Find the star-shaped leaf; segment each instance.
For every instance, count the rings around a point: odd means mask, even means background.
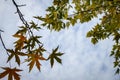
[[[63,55],[63,53],[59,52],[57,52],[59,47],[59,45],[57,48],[53,49],[52,53],[51,54],[48,58],[48,60],[50,60],[51,67],[53,67],[54,63],[54,59],[55,60],[59,63],[62,64],[62,62],[60,58],[58,57]]]
[[[7,50],[10,54],[7,61],[8,62],[14,57],[15,57],[15,61],[16,61],[19,66],[20,64],[20,57],[18,56],[26,56],[26,54],[21,52],[16,52],[12,49],[7,49]]]
[[[40,67],[41,65],[39,61],[40,60],[46,60],[44,57],[39,54],[28,54],[28,59],[25,60],[30,63],[28,64],[29,68],[29,72],[30,72],[35,64],[36,64],[37,69],[40,71]]]
[[[3,67],[1,68],[5,70],[5,71],[1,73],[0,74],[0,79],[3,78],[8,75],[8,80],[20,80],[20,76],[17,72],[23,71],[22,70],[14,68],[12,69],[8,67]]]

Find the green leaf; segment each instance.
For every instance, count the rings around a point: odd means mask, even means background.
[[[94,45],[95,44],[99,41],[95,38],[92,38],[91,41]]]
[[[59,46],[57,46],[57,48],[53,49],[52,53],[49,56],[47,60],[50,60],[50,63],[52,68],[54,64],[54,60],[56,60],[58,63],[62,64],[62,62],[61,59],[59,58],[61,56],[64,54],[60,52],[58,52],[58,48],[59,48]],[[59,56],[59,57],[58,56]]]
[[[18,65],[20,65],[20,59],[18,55],[16,53],[15,55],[15,59]]]
[[[54,63],[54,59],[52,58],[50,59],[51,67],[53,67]]]
[[[117,67],[119,63],[120,62],[116,61],[114,63],[114,67]]]
[[[115,54],[114,51],[111,51],[110,57],[111,56],[113,56]]]
[[[62,56],[64,53],[59,52],[55,55],[58,56]]]
[[[26,54],[21,52],[15,51],[13,49],[9,50],[11,49],[7,49],[7,50],[10,54],[7,60],[8,63],[13,57],[15,57],[15,61],[16,61],[19,66],[20,64],[20,56],[28,56]]]
[[[92,31],[91,31],[87,32],[86,38],[87,37],[91,37],[92,36],[91,32],[92,34]]]
[[[120,70],[118,67],[115,74],[119,74]]]
[[[7,62],[9,62],[14,56],[14,54],[11,54],[8,58]]]
[[[53,54],[55,54],[58,50],[59,46],[56,46],[58,47],[53,50]]]
[[[62,64],[61,59],[57,57],[55,57],[56,61],[61,64]]]

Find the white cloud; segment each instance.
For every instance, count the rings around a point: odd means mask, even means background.
[[[49,32],[51,31],[45,29],[41,31],[36,33],[37,34],[43,35],[43,38],[41,39],[44,43],[46,48],[49,50],[58,46],[59,45],[60,46],[60,50],[65,53],[62,57],[63,63],[62,65],[55,63],[56,64],[51,70],[49,63],[50,62],[42,62],[42,65],[41,72],[38,72],[38,71],[35,67],[31,73],[26,72],[28,71],[28,67],[25,66],[28,64],[22,64],[21,68],[27,71],[22,72],[22,80],[113,80],[117,77],[115,75],[114,77],[113,59],[112,57],[109,57],[109,54],[112,47],[113,42],[109,39],[100,42],[96,45],[91,44],[90,39],[86,38],[86,32],[91,29],[92,26],[96,24],[96,23],[100,21],[97,19],[95,19],[91,21],[92,22],[82,24],[78,24],[74,27],[71,27],[68,29],[63,30],[59,32]],[[7,47],[9,48],[14,45],[12,43],[14,39],[11,37],[10,37],[16,30],[18,25],[21,24],[21,23],[17,15],[13,13],[16,11],[10,0],[5,2],[6,1],[2,0],[0,4],[1,5],[0,10],[0,29],[2,29],[6,32],[2,33],[2,34],[5,41]],[[44,0],[41,1],[37,0],[25,0],[20,2],[22,4],[26,3],[28,5],[22,8],[21,8],[24,14],[27,19],[28,20],[32,19],[32,16],[37,15],[44,15],[46,6],[48,6],[49,5],[51,1],[47,2]],[[3,54],[6,52],[2,49],[4,48],[0,48],[2,54],[0,57],[0,59],[4,60],[0,64],[2,67],[3,65],[5,66],[4,62],[6,61],[3,59],[7,57]],[[1,42],[0,44],[1,46]]]

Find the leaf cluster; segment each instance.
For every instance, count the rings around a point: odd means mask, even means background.
[[[91,38],[91,42],[94,44],[98,43],[101,40],[108,39],[106,38],[112,37],[114,42],[113,49],[111,51],[111,55],[115,58],[115,62],[118,68],[120,64],[119,62],[120,46],[120,1],[118,0],[71,0],[53,0],[53,5],[47,8],[47,13],[45,17],[38,16],[34,18],[36,18],[41,21],[43,21],[43,23],[41,25],[48,28],[48,29],[58,31],[62,29],[67,28],[72,25],[73,27],[77,22],[82,23],[87,22],[92,20],[93,18],[98,17],[99,14],[101,14],[104,16],[100,19],[100,23],[96,24],[87,34],[86,36]],[[117,58],[116,56],[117,54]]]
[[[35,30],[39,31],[41,28],[36,26],[39,26],[36,24],[32,21],[31,23],[30,21],[29,27],[24,26],[20,26],[19,30],[12,36],[18,39],[14,42],[14,49],[6,49],[9,54],[8,56],[7,63],[11,61],[13,59],[14,59],[16,63],[20,66],[22,65],[21,62],[21,57],[24,57],[25,59],[25,61],[24,62],[29,64],[27,65],[29,68],[29,73],[34,67],[35,65],[36,67],[40,72],[41,65],[43,65],[39,62],[42,61],[47,61],[52,58],[54,57],[49,57],[49,59],[42,57],[44,56],[43,54],[48,52],[44,47],[43,43],[40,40],[41,37],[42,39],[42,36],[38,36],[34,34],[33,35],[34,30]],[[0,74],[0,79],[6,77],[4,76],[8,75],[8,80],[13,80],[13,77],[16,80],[20,80],[20,75],[15,72],[23,71],[15,68],[12,69],[11,67],[3,67],[1,68],[5,70],[5,71],[1,73]],[[60,54],[63,55],[59,52],[60,53],[56,53],[58,49],[58,46],[55,51],[53,49],[53,53],[52,51],[50,56],[54,54],[56,55],[56,54],[58,55]],[[56,56],[57,57],[55,57],[58,63],[61,63],[61,59]],[[50,63],[53,64],[54,64],[54,62]]]
[[[120,1],[118,0],[53,0],[53,5],[49,6],[46,10],[47,13],[46,13],[45,17],[39,16],[37,16],[33,17],[39,20],[43,22],[42,23],[41,26],[46,27],[51,30],[59,31],[62,29],[64,29],[70,27],[71,25],[74,26],[77,22],[82,23],[87,22],[92,20],[93,18],[98,17],[98,14],[103,14],[103,17],[99,20],[101,20],[101,22],[97,24],[88,32],[86,36],[91,38],[91,42],[94,44],[98,43],[101,40],[111,37],[113,38],[114,43],[113,47],[111,51],[111,57],[112,55],[115,59],[114,63],[114,67],[117,68],[116,73],[119,74],[120,70]],[[50,61],[51,67],[53,67],[55,61],[56,61],[61,64],[62,62],[60,58],[63,54],[64,53],[58,52],[59,45],[57,48],[53,49],[51,53],[48,58],[45,58],[44,55],[45,51],[47,54],[47,50],[44,48],[44,44],[40,41],[40,38],[42,38],[42,36],[35,35],[34,32],[36,29],[37,31],[41,30],[41,27],[38,27],[38,23],[37,25],[34,21],[32,21],[29,23],[25,20],[17,5],[14,0],[12,0],[15,6],[16,6],[17,12],[19,16],[21,21],[23,22],[23,26],[20,26],[18,31],[12,36],[18,39],[14,42],[14,49],[7,49],[7,52],[9,52],[9,56],[7,60],[7,62],[10,62],[11,59],[15,58],[15,62],[20,66],[21,64],[21,60],[20,58],[25,56],[26,57],[25,62],[28,62],[29,69],[29,73],[33,68],[35,65],[40,72],[40,69],[41,65],[40,61]],[[5,70],[4,72],[0,74],[0,79],[8,75],[8,80],[13,80],[13,78],[17,80],[20,80],[20,75],[16,73],[22,70],[14,68],[13,69],[8,67],[3,67],[1,68]]]

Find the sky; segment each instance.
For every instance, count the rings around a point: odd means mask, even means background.
[[[114,58],[109,56],[112,48],[113,42],[111,38],[103,41],[100,41],[98,44],[94,45],[90,42],[90,38],[86,38],[86,33],[95,25],[100,22],[98,18],[94,18],[93,20],[87,23],[80,24],[80,23],[75,25],[74,27],[72,26],[68,29],[61,30],[60,32],[56,32],[48,30],[45,28],[40,31],[41,32],[36,32],[37,35],[41,35],[44,37],[40,40],[44,43],[45,48],[50,51],[54,48],[56,48],[59,44],[60,48],[59,51],[61,51],[65,53],[61,58],[62,58],[62,65],[57,63],[56,62],[53,68],[50,67],[50,63],[48,62],[40,62],[42,63],[41,72],[40,72],[35,68],[30,72],[32,73],[28,73],[28,68],[27,64],[23,63],[20,68],[24,70],[21,74],[21,80],[119,80],[120,78],[114,75],[115,71],[114,67],[113,69],[113,64]],[[4,30],[4,33],[2,33],[2,36],[4,40],[5,44],[7,48],[12,48],[14,47],[13,43],[15,39],[12,36],[16,31],[21,24],[22,24],[17,14],[15,14],[16,10],[14,6],[11,1],[12,0],[1,0],[0,5],[0,29]],[[39,24],[38,20],[33,19],[33,16],[40,15],[42,16],[46,14],[45,10],[48,6],[52,4],[52,0],[42,0],[15,0],[20,4],[26,4],[26,6],[21,8],[22,13],[23,11],[24,16],[27,21],[35,20]],[[0,63],[0,67],[7,66],[6,62],[7,56],[5,51],[0,41],[0,54],[1,52],[0,59],[1,59]],[[14,66],[17,64],[12,61],[12,66]],[[2,79],[2,80],[6,80],[6,77]],[[2,69],[0,69],[0,72],[2,72]]]

